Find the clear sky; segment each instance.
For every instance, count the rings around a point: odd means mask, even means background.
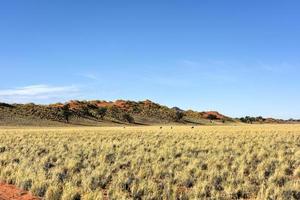
[[[245,115],[288,118],[300,118],[300,1],[296,0],[180,0],[144,0],[109,1],[59,0],[44,1],[34,0],[9,0],[0,2],[0,101],[9,102],[26,102],[45,103],[63,101],[71,99],[101,99],[110,100],[121,99],[140,100],[149,99],[168,106],[177,106],[184,109],[207,110],[215,110],[233,117],[240,117]]]

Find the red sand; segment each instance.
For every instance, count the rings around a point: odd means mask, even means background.
[[[28,192],[24,191],[20,189],[19,189],[13,185],[6,184],[4,183],[0,183],[0,200],[40,200],[39,198],[35,197],[31,194]]]

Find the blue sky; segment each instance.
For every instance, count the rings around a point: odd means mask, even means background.
[[[300,2],[289,0],[252,0],[244,1],[236,0],[166,1],[159,0],[147,1],[133,0],[123,1],[82,1],[76,0],[30,1],[32,0],[0,1],[0,101],[11,102],[28,102],[45,103],[63,101],[71,99],[101,99],[110,100],[121,99],[140,100],[149,99],[168,106],[178,106],[184,109],[207,110],[216,110],[230,116],[259,115],[286,118],[300,118],[300,11]]]

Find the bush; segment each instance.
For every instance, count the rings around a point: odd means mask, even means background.
[[[123,118],[122,122],[123,121],[130,123],[134,123],[134,119],[131,115],[127,114],[123,114],[122,118]]]
[[[69,104],[65,104],[62,108],[61,110],[61,114],[63,117],[66,123],[70,122],[69,121],[69,116],[71,115],[70,108]]]
[[[106,114],[107,110],[108,109],[104,107],[100,107],[97,112],[98,115],[102,120]]]
[[[214,120],[218,119],[216,115],[212,114],[210,114],[206,117],[210,120]]]

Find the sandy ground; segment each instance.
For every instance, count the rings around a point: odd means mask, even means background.
[[[39,198],[35,197],[29,193],[20,189],[19,189],[16,187],[15,186],[3,183],[0,183],[0,200],[40,200]]]

